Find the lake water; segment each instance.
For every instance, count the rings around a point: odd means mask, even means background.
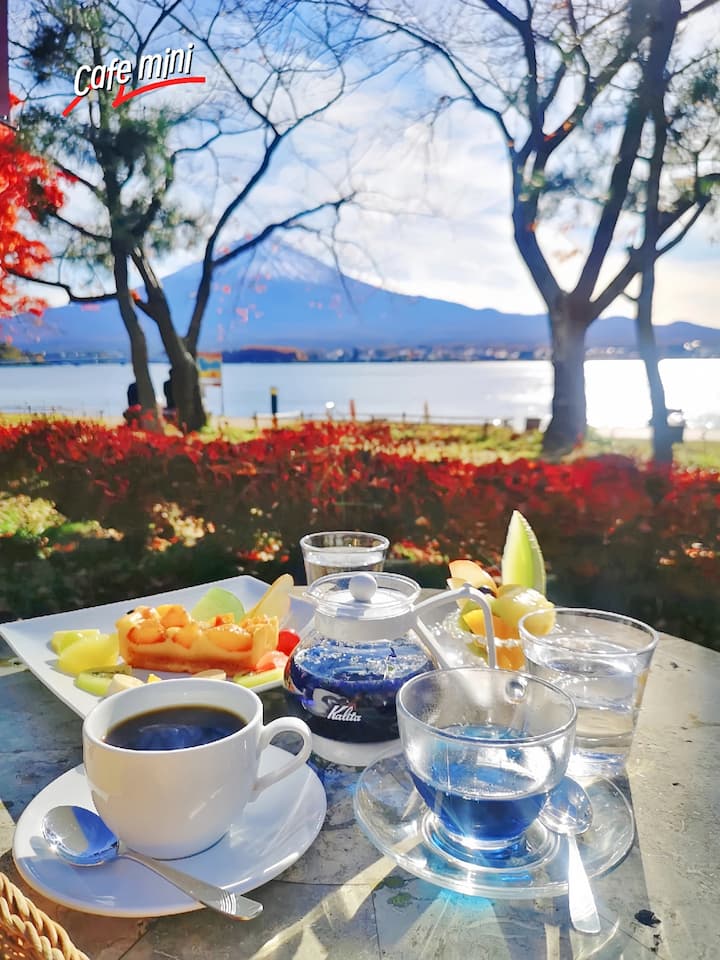
[[[346,416],[353,400],[359,418],[382,416],[420,420],[427,411],[433,419],[450,421],[508,419],[520,427],[528,417],[539,418],[544,425],[549,418],[552,393],[552,369],[548,362],[511,361],[503,362],[370,363],[352,364],[224,364],[222,387],[207,387],[206,398],[208,411],[236,418],[270,414],[270,388],[277,388],[280,414],[303,413],[306,417],[325,416],[326,404],[332,403],[338,416]],[[58,411],[63,413],[120,416],[126,404],[126,388],[133,378],[131,366],[124,364],[0,367],[0,411]],[[597,429],[643,432],[651,413],[644,367],[640,360],[587,360],[586,365],[588,422]],[[720,359],[668,359],[660,364],[669,407],[683,409],[689,425],[697,430],[720,430]],[[159,396],[168,370],[167,364],[153,364],[150,371]]]

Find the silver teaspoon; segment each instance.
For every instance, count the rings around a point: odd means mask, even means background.
[[[79,806],[64,805],[56,807],[47,812],[42,823],[42,833],[48,844],[59,857],[76,866],[93,866],[108,862],[118,857],[123,857],[139,862],[174,885],[199,903],[237,919],[248,920],[258,916],[263,910],[263,904],[246,897],[232,893],[178,870],[165,861],[159,861],[127,848],[113,833],[95,812]]]
[[[576,837],[588,830],[592,821],[592,807],[588,796],[584,789],[572,779],[566,777],[550,791],[539,813],[539,820],[553,832],[566,836],[568,843],[568,894],[570,918],[576,930],[586,933],[598,933],[601,929],[600,921],[589,880],[577,846]]]

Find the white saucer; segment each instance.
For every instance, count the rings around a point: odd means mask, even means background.
[[[480,897],[523,899],[558,896],[567,892],[567,842],[535,821],[528,830],[526,844],[516,857],[469,863],[438,849],[426,827],[429,811],[416,790],[402,754],[394,754],[380,759],[366,768],[360,776],[354,798],[354,808],[358,823],[377,848],[410,873],[446,889]],[[608,871],[625,857],[634,840],[634,818],[630,807],[618,787],[608,779],[581,780],[589,796],[593,810],[593,821],[589,830],[576,839],[589,878]]]
[[[19,873],[30,886],[54,901],[77,910],[100,915],[130,917],[156,917],[202,909],[200,905],[163,879],[136,862],[123,859],[92,868],[71,866],[53,854],[42,837],[41,824],[44,814],[55,805],[72,804],[94,809],[83,768],[79,765],[51,783],[32,800],[19,819],[14,833],[13,856]],[[245,893],[267,882],[292,865],[307,850],[321,829],[326,814],[326,796],[322,784],[312,769],[305,765],[298,770],[266,789],[254,803],[248,805],[225,837],[213,847],[192,857],[171,861],[177,868],[236,893]],[[286,761],[286,752],[270,745],[263,753],[260,766],[262,774]]]

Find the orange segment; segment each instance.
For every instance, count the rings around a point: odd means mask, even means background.
[[[485,623],[483,611],[480,609],[475,609],[467,612],[463,617],[465,623],[473,634],[484,637],[485,635]],[[492,615],[492,623],[494,635],[498,639],[517,639],[517,634],[510,626],[497,616]]]
[[[497,666],[502,669],[515,670],[522,670],[525,666],[525,660],[521,644],[510,644],[506,645],[496,645],[496,654]]]

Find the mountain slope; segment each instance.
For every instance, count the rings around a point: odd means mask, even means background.
[[[309,349],[445,346],[503,347],[535,349],[549,344],[547,319],[542,315],[507,314],[493,309],[475,310],[459,304],[398,294],[344,276],[335,269],[284,244],[267,244],[260,255],[242,257],[217,269],[200,341],[200,350],[235,350],[252,345],[281,345]],[[47,310],[40,326],[15,324],[12,343],[23,349],[47,352],[108,352],[129,356],[128,339],[115,301],[80,306],[75,304]],[[187,327],[200,274],[200,264],[194,264],[166,277],[163,281],[177,327],[183,332]],[[636,343],[631,319],[611,316],[591,325],[587,345],[630,347]],[[659,343],[668,346],[695,339],[720,347],[720,331],[685,323],[656,328]],[[164,354],[155,325],[141,316],[152,358]]]

